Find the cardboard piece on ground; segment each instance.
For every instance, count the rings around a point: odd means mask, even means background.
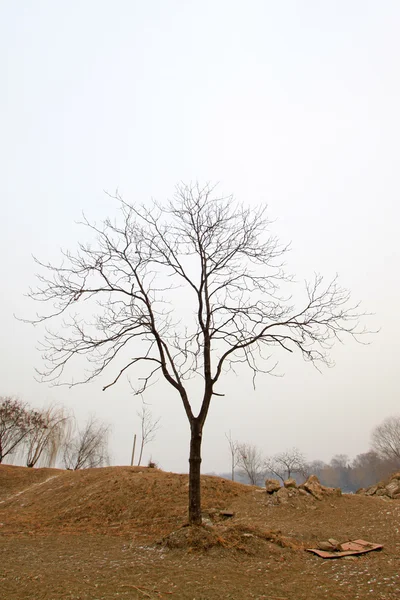
[[[381,550],[384,545],[371,543],[367,541],[363,540],[354,540],[341,544],[342,551],[327,551],[311,548],[306,550],[313,553],[323,558],[339,558],[352,555],[357,555],[366,553],[372,551],[377,550]]]

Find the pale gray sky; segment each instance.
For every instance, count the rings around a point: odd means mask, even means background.
[[[2,171],[0,261],[1,394],[15,394],[38,406],[51,401],[65,403],[82,419],[92,411],[113,425],[112,451],[115,464],[128,464],[140,401],[131,397],[126,382],[102,394],[100,382],[70,390],[35,383],[33,367],[41,362],[35,349],[41,331],[13,320],[13,313],[30,314],[35,309],[23,295],[35,281],[32,254],[55,261],[61,247],[72,248],[84,232],[74,224],[83,209],[90,218],[101,219],[116,209],[102,191],[119,189],[129,202],[168,198],[179,180],[220,181],[220,189],[251,205],[267,200],[276,233],[293,244],[288,264],[300,280],[319,271],[330,277],[338,272],[342,281],[374,316],[368,324],[382,330],[366,348],[350,342],[335,351],[336,368],[320,374],[298,357],[290,356],[282,367],[285,378],[260,377],[257,392],[252,391],[251,378],[229,378],[224,386],[225,398],[215,398],[204,433],[203,471],[221,471],[229,469],[229,457],[224,432],[230,430],[236,439],[257,444],[267,454],[296,445],[310,458],[328,459],[337,452],[355,455],[368,449],[370,429],[388,415],[400,412],[398,387],[400,323],[399,311],[399,227],[400,53],[400,5],[396,0],[381,2],[361,0],[314,1],[154,0],[145,3],[133,0],[2,0],[0,7],[0,162]],[[148,395],[154,414],[161,417],[162,428],[148,452],[165,470],[187,470],[188,426],[180,400],[161,384]]]

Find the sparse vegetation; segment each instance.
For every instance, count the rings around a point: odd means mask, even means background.
[[[304,478],[307,472],[307,466],[305,457],[296,447],[282,452],[278,453],[272,457],[267,458],[265,462],[265,467],[266,471],[279,478],[282,482],[294,475],[299,475]]]
[[[68,442],[72,422],[72,418],[63,407],[51,406],[49,408],[40,410],[34,412],[37,416],[24,441],[26,456],[26,466],[33,467],[40,462],[41,466],[54,467],[56,464],[58,456]]]
[[[241,443],[237,445],[238,457],[238,464],[242,473],[248,477],[249,482],[253,485],[258,485],[262,484],[262,479],[265,478],[265,461],[259,449],[255,445],[247,443]]]
[[[38,411],[30,410],[27,405],[18,399],[10,397],[0,397],[0,463],[3,463],[4,458],[15,453],[32,432],[43,428],[44,425],[42,417]]]
[[[389,416],[381,424],[375,427],[372,433],[372,448],[381,458],[395,462],[400,467],[400,416]]]
[[[72,436],[65,444],[63,460],[66,468],[72,470],[77,470],[104,466],[109,464],[108,439],[110,427],[100,422],[91,416],[83,427],[78,427]]]
[[[141,438],[139,454],[138,465],[142,464],[141,463],[144,447],[148,444],[154,441],[156,433],[160,426],[159,424],[160,420],[159,418],[154,418],[151,411],[149,407],[143,404],[141,410],[137,413],[140,419],[141,429]]]

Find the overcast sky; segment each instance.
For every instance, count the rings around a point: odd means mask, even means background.
[[[0,5],[0,134],[1,196],[0,395],[16,395],[38,407],[56,401],[73,409],[81,421],[91,412],[112,425],[113,464],[129,464],[133,432],[140,432],[136,414],[141,401],[132,397],[126,381],[102,394],[100,380],[82,388],[52,388],[34,381],[34,367],[42,364],[36,348],[42,331],[14,320],[13,313],[31,316],[37,308],[22,295],[35,283],[32,254],[56,262],[60,248],[72,248],[87,234],[75,224],[82,212],[97,220],[113,214],[116,205],[103,193],[118,188],[127,201],[142,202],[170,197],[177,181],[219,181],[221,190],[252,206],[267,201],[274,231],[285,242],[293,241],[288,265],[300,281],[317,271],[340,280],[373,316],[367,326],[382,329],[367,347],[350,342],[334,351],[336,367],[321,374],[292,354],[282,365],[285,378],[261,377],[254,393],[250,376],[230,377],[220,385],[226,395],[214,399],[204,431],[203,471],[229,471],[229,454],[224,432],[231,430],[233,438],[256,444],[267,455],[296,445],[310,459],[328,460],[336,453],[356,454],[367,451],[371,428],[389,415],[400,413],[398,347],[400,336],[399,298],[400,84],[400,5],[399,1],[338,0],[334,1],[200,0],[1,0]],[[166,470],[187,471],[189,428],[179,397],[161,383],[146,398],[163,427],[147,452]]]

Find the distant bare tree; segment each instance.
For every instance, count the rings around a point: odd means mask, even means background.
[[[233,482],[235,479],[235,469],[239,462],[240,457],[239,454],[239,445],[237,441],[232,439],[231,432],[230,430],[228,435],[225,432],[225,436],[228,442],[231,458],[231,478]]]
[[[241,443],[237,445],[238,457],[238,464],[241,469],[243,474],[247,476],[252,485],[259,485],[265,473],[265,460],[258,448],[254,445],[246,443]]]
[[[51,467],[55,465],[58,454],[67,441],[71,422],[71,418],[62,407],[52,406],[40,411],[36,411],[36,422],[35,426],[31,428],[24,440],[24,445],[27,451],[26,464],[29,467],[33,467],[40,461],[43,466]]]
[[[327,468],[327,464],[324,461],[316,459],[306,464],[306,475],[316,475],[320,480],[323,473],[323,471]]]
[[[138,466],[140,466],[143,452],[145,445],[153,441],[154,441],[156,432],[160,426],[159,424],[160,418],[154,419],[151,411],[148,407],[143,404],[141,410],[137,413],[140,419],[141,423],[141,440],[139,456],[138,462]]]
[[[350,459],[348,455],[344,454],[337,454],[332,457],[332,458],[330,462],[330,466],[335,469],[348,469],[350,465]]]
[[[201,450],[204,426],[213,397],[222,394],[219,390],[225,372],[241,363],[251,371],[254,383],[257,373],[273,373],[281,352],[296,352],[315,365],[332,365],[329,352],[333,344],[347,335],[355,339],[364,329],[359,327],[360,312],[358,306],[350,304],[350,293],[339,285],[336,278],[327,283],[319,274],[306,287],[296,307],[286,289],[295,280],[284,269],[286,249],[271,232],[265,206],[247,207],[235,201],[233,196],[218,196],[213,186],[178,185],[174,198],[162,204],[155,202],[151,205],[129,203],[117,194],[115,198],[119,204],[119,217],[96,224],[84,218],[83,223],[95,240],[80,244],[75,252],[65,251],[60,265],[37,261],[41,269],[38,287],[29,293],[45,310],[30,322],[39,323],[53,319],[60,325],[45,333],[43,347],[44,367],[41,374],[45,381],[69,385],[84,383],[111,371],[106,390],[130,370],[141,369],[137,394],[141,394],[159,373],[181,399],[190,428],[189,475],[189,523],[201,524]],[[66,367],[86,356],[90,368],[82,379],[71,381]],[[199,382],[200,408],[195,410],[188,378]],[[279,357],[268,362],[276,350]]]
[[[64,451],[64,463],[67,469],[77,470],[80,469],[98,467],[103,466],[109,463],[108,446],[109,426],[101,423],[91,416],[83,428],[78,429],[75,435],[66,443]]]
[[[283,482],[294,474],[298,474],[305,476],[307,471],[307,467],[305,457],[296,447],[276,454],[272,457],[266,458],[265,465],[266,470],[275,475]]]
[[[0,397],[0,464],[6,456],[11,455],[15,452],[24,440],[31,430],[39,425],[39,419],[38,414],[29,410],[26,404],[15,398],[7,397]]]
[[[383,458],[393,460],[398,464],[400,464],[400,416],[390,416],[384,420],[381,424],[375,427],[372,433],[371,439],[372,443],[372,448]]]

